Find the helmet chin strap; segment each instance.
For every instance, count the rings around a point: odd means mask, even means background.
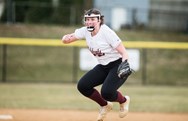
[[[89,32],[93,32],[95,30],[94,26],[88,26],[87,29]]]

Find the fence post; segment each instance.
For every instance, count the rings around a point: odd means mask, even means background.
[[[147,50],[145,49],[143,49],[143,53],[142,66],[142,84],[145,85],[147,84]]]
[[[71,6],[70,9],[70,25],[75,25],[76,21],[75,15],[76,17],[76,11],[74,6]]]
[[[77,54],[78,50],[78,47],[73,47],[73,73],[72,82],[75,83],[76,83],[78,74],[78,52]]]
[[[7,5],[6,3],[7,11],[7,24],[12,23],[13,23],[13,12],[12,14],[13,10],[12,0],[7,0]]]
[[[2,63],[2,82],[6,82],[6,78],[7,68],[7,45],[3,45],[2,50],[3,54]]]

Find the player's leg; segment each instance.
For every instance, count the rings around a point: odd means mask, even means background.
[[[101,65],[98,65],[91,70],[86,73],[79,81],[77,87],[80,93],[81,93],[85,96],[93,100],[99,104],[100,106],[104,106],[107,105],[107,101],[103,99],[99,92],[93,87],[95,87],[101,84],[102,84],[106,77],[107,73],[105,73],[101,67]]]
[[[117,90],[124,84],[125,80],[122,80],[118,77],[117,72],[118,65],[116,66],[115,66],[109,70],[108,76],[106,78],[101,89],[101,94],[103,97],[105,99],[109,101],[117,102],[121,103],[125,102],[125,100],[124,96],[121,96],[123,95],[119,92]]]
[[[78,90],[85,96],[93,100],[99,104],[101,106],[98,117],[97,116],[97,121],[103,121],[106,115],[112,108],[113,104],[111,102],[107,102],[106,99],[105,101],[101,95],[94,87],[99,85],[103,83],[108,73],[106,73],[106,72],[102,66],[100,65],[97,66],[93,69],[91,70],[82,77],[79,82],[77,86]]]
[[[127,115],[128,111],[129,101],[130,103],[130,98],[128,96],[124,96],[120,93],[122,92],[117,91],[124,83],[127,80],[123,80],[119,79],[119,78],[116,72],[117,72],[117,70],[118,66],[114,66],[109,72],[109,73],[103,84],[101,91],[101,94],[104,99],[110,101],[115,102],[119,102],[120,106],[120,111],[119,115],[121,118]]]

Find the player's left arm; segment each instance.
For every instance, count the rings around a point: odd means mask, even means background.
[[[119,78],[124,79],[124,80],[128,78],[128,77],[133,71],[130,67],[128,60],[128,55],[126,50],[123,44],[122,45],[122,41],[116,48],[116,49],[122,56],[122,61],[118,68],[117,73],[119,77]]]
[[[122,62],[125,62],[123,61],[128,60],[128,54],[122,42],[115,48],[122,56]]]

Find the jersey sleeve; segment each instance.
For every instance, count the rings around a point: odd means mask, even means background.
[[[85,27],[81,27],[83,28],[76,29],[74,33],[76,38],[81,39],[85,39],[86,32],[86,28]]]
[[[105,33],[106,35],[106,39],[109,44],[114,48],[116,48],[121,42],[121,40],[114,31],[109,28],[106,29],[107,32]]]

